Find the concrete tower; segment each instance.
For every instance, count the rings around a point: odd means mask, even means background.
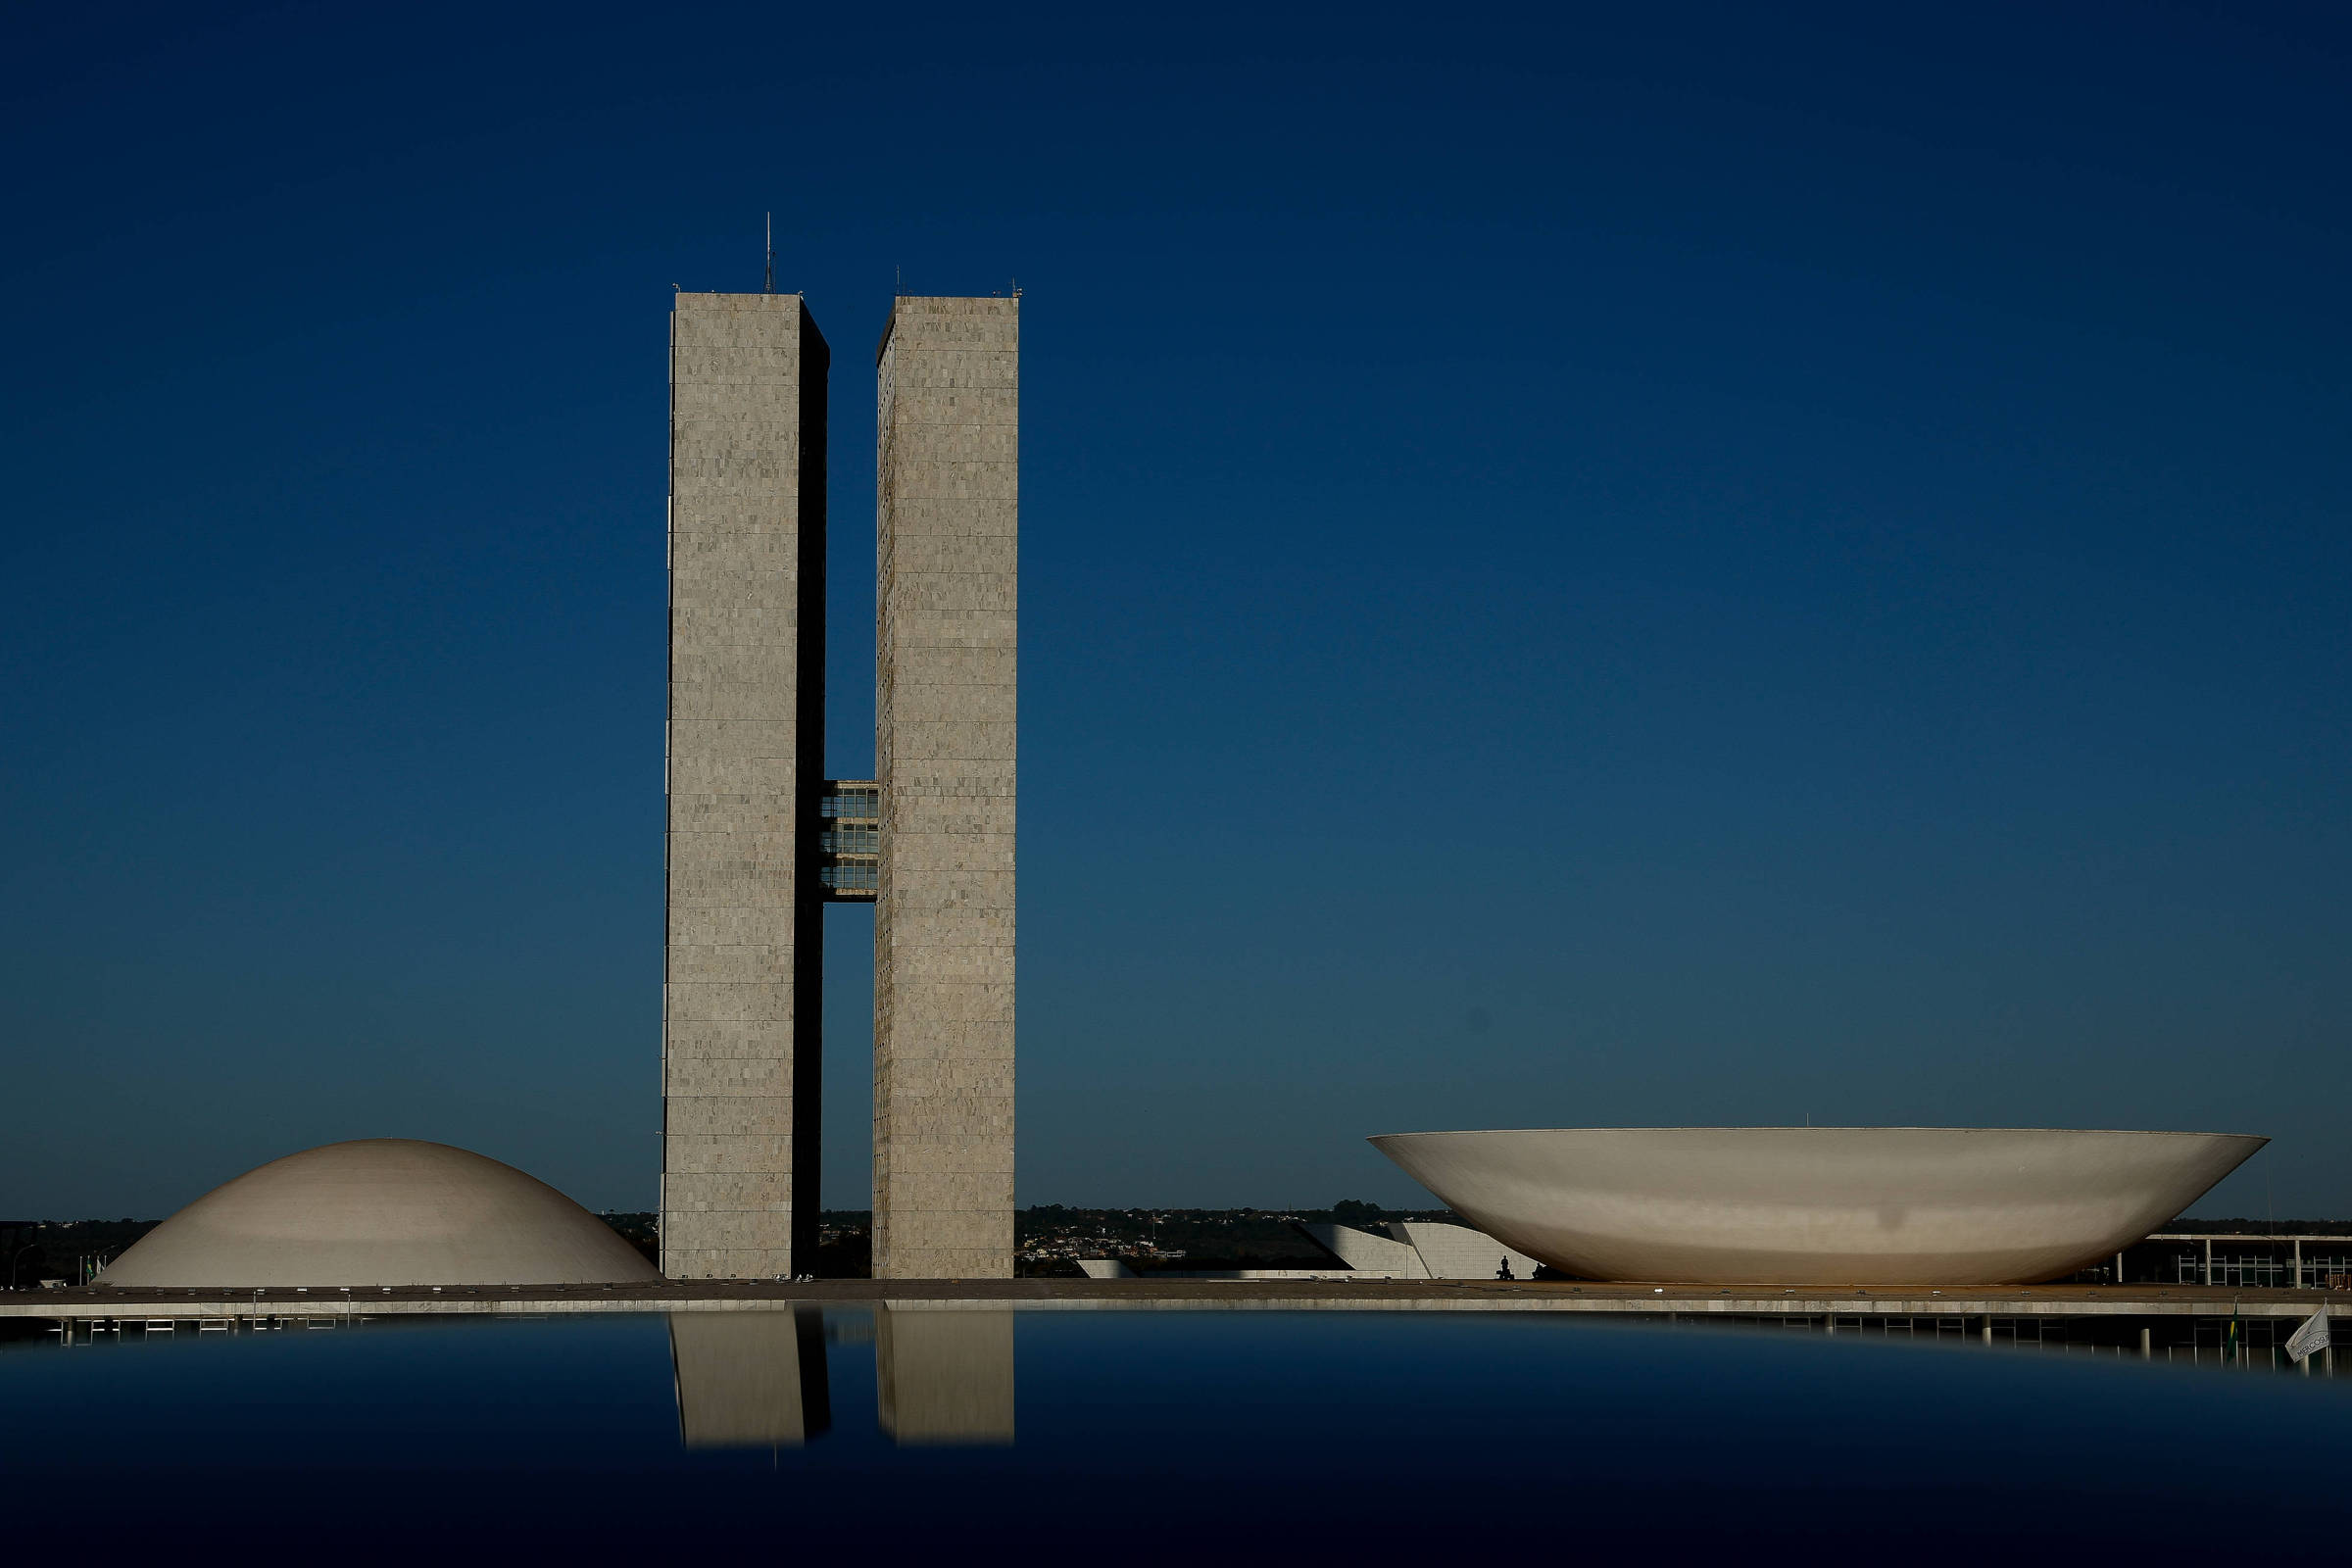
[[[875,936],[873,1274],[878,1278],[973,1278],[1010,1275],[1013,1234],[1018,369],[1017,299],[899,297],[878,350],[877,780],[880,833]]]
[[[662,1272],[674,1278],[791,1276],[813,1258],[817,1203],[822,888],[815,864],[822,769],[827,347],[799,295],[677,293],[671,317],[666,953],[663,1024]]]

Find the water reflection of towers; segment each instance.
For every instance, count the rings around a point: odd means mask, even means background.
[[[817,1308],[670,1314],[668,1322],[682,1441],[688,1448],[796,1446],[827,1431],[831,1423],[824,1322]]]
[[[864,1314],[837,1314],[830,1320],[814,1305],[791,1308],[671,1314],[669,1328],[682,1441],[688,1448],[794,1447],[819,1437],[833,1425],[826,1346],[866,1340]],[[1008,1311],[882,1306],[873,1310],[869,1329],[875,1356],[877,1418],[881,1431],[903,1446],[1004,1445],[1015,1441],[1015,1392],[1012,1314]]]

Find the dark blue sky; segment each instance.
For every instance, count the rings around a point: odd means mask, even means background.
[[[550,7],[65,8],[20,19],[9,70],[5,571],[0,573],[0,1039],[8,1061],[0,1210],[156,1215],[260,1159],[355,1135],[442,1138],[519,1163],[597,1206],[650,1206],[657,1173],[665,318],[671,288],[757,288],[761,213],[835,350],[832,759],[849,775],[871,766],[871,349],[892,293],[1024,289],[1022,1200],[1181,1203],[1414,1200],[1361,1135],[1419,1127],[1802,1121],[2222,1128],[2278,1138],[2205,1211],[2352,1214],[2343,1109],[2352,1041],[2352,568],[2345,15],[2338,7],[1652,5],[1500,16],[1442,10],[1071,12]],[[829,1202],[865,1202],[867,913],[831,911]]]

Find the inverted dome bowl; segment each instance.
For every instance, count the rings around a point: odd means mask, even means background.
[[[324,1146],[272,1160],[215,1189],[157,1226],[102,1271],[98,1283],[123,1287],[280,1287],[612,1284],[653,1282],[661,1276],[624,1239],[559,1191],[502,1162],[451,1146],[409,1140],[368,1139]]]
[[[2022,1284],[2051,1279],[2105,1259],[2180,1212],[2269,1141],[2253,1135],[2081,1130],[1890,1128],[1589,1128],[1416,1133],[1376,1136],[1369,1141],[1473,1225],[1565,1273],[1592,1279],[1689,1283],[1921,1286]]]

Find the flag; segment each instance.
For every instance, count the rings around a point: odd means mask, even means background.
[[[2299,1363],[2315,1352],[2329,1347],[2331,1340],[2330,1325],[2327,1309],[2323,1306],[2301,1325],[2288,1340],[2285,1347],[2288,1354]]]

